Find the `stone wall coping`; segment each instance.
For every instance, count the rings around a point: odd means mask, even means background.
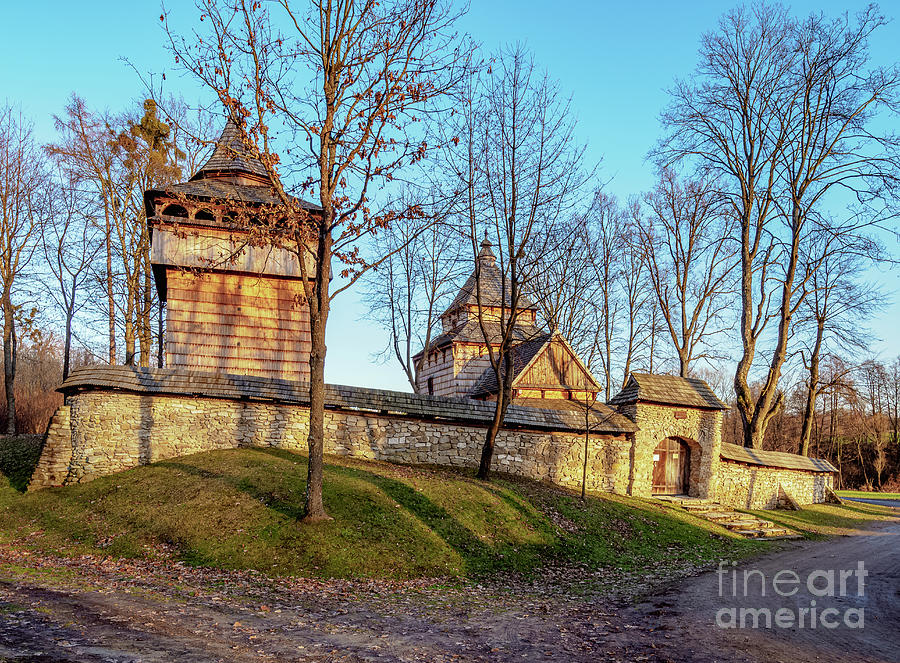
[[[309,405],[308,384],[303,382],[234,374],[215,373],[177,368],[153,368],[126,366],[95,365],[74,369],[58,390],[66,395],[89,390],[119,390],[140,394],[181,395],[232,400],[255,400],[298,405]],[[425,395],[351,386],[327,384],[325,388],[325,405],[328,409],[372,412],[380,414],[439,420],[489,424],[494,414],[494,404],[467,399]],[[563,432],[584,432],[584,415],[578,412],[509,405],[504,423],[504,427],[540,429]],[[635,432],[639,428],[630,420],[614,411],[591,413],[590,427],[592,432],[619,435]]]
[[[720,456],[726,460],[748,464],[795,470],[800,470],[823,473],[829,473],[839,471],[828,460],[820,458],[812,458],[790,453],[752,449],[729,443],[722,442]]]

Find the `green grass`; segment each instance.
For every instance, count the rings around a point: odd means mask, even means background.
[[[403,466],[332,457],[326,459],[324,499],[333,520],[312,525],[300,523],[306,472],[305,456],[275,449],[241,449],[205,453],[152,464],[84,484],[23,494],[22,463],[0,464],[11,472],[0,479],[0,540],[37,551],[73,555],[89,553],[134,558],[173,558],[195,565],[231,569],[256,569],[269,574],[335,577],[480,577],[497,572],[532,574],[546,565],[637,570],[657,565],[669,567],[745,557],[768,549],[769,543],[741,539],[713,523],[653,501],[606,494],[590,496],[585,503],[569,490],[503,475],[488,483],[475,480],[468,471]],[[817,520],[819,512],[855,523],[870,509],[856,506],[820,507],[784,518]]]
[[[887,499],[900,500],[900,493],[893,493],[869,491],[847,490],[840,491],[835,491],[838,496],[843,497],[860,498],[883,499]]]
[[[10,480],[0,480],[0,537],[21,547],[70,555],[89,553],[126,557],[173,557],[195,565],[240,569],[254,568],[267,573],[343,577],[475,577],[504,570],[530,574],[548,563],[635,569],[657,562],[693,563],[752,554],[765,545],[739,539],[716,525],[650,501],[611,495],[590,496],[585,504],[571,492],[534,482],[502,476],[484,484],[467,473],[437,468],[416,468],[338,458],[327,458],[324,501],[333,520],[312,525],[299,523],[306,473],[306,457],[275,449],[243,449],[204,453],[145,466],[80,485],[22,494]]]
[[[25,491],[34,468],[40,456],[43,436],[39,435],[24,435],[12,437],[0,437],[0,472],[12,488],[21,492]]]
[[[810,539],[817,539],[829,536],[846,535],[860,533],[875,521],[897,519],[899,513],[891,507],[853,502],[844,505],[828,504],[807,505],[800,511],[769,510],[749,512],[790,528]]]

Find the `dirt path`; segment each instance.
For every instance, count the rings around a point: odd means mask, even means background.
[[[656,622],[659,630],[678,633],[680,642],[672,652],[673,660],[714,661],[788,661],[802,663],[809,661],[900,662],[900,522],[881,522],[864,534],[804,545],[733,568],[726,564],[722,573],[712,572],[681,582],[626,612],[625,617],[644,627]],[[773,615],[773,628],[754,628],[754,613],[748,612],[744,621],[740,621],[740,609],[766,609]],[[845,595],[841,595],[840,570],[856,571],[861,562],[866,572],[860,592],[857,574],[846,574]],[[654,633],[643,627],[638,633],[651,635],[643,640],[644,646],[660,645]],[[779,596],[772,581],[780,571],[783,575],[777,589],[793,596]],[[731,609],[735,609],[737,628],[720,628],[715,623],[732,624]],[[783,627],[779,628],[774,618],[779,609],[785,610]],[[826,623],[838,625],[830,629],[820,620],[827,608]],[[744,589],[744,571],[756,571],[748,575],[747,593]],[[829,572],[833,572],[834,591],[829,591]],[[789,572],[795,572],[801,581],[794,584]],[[809,609],[800,625],[800,609]],[[808,584],[811,574],[815,574],[812,593]],[[767,581],[764,596],[761,588],[763,574]],[[759,613],[760,625],[765,625],[765,613]],[[811,609],[815,607],[817,618],[813,622]],[[787,616],[795,615],[790,628]],[[856,628],[861,614],[863,628]]]
[[[775,602],[771,596],[719,596],[718,576],[714,571],[683,581],[637,605],[628,608],[609,600],[592,600],[519,590],[512,592],[469,586],[427,586],[422,583],[355,582],[300,580],[271,581],[253,574],[196,570],[169,563],[125,562],[87,558],[73,561],[27,555],[13,548],[0,548],[0,661],[41,662],[286,661],[756,661],[900,661],[900,523],[878,524],[868,535],[800,545],[748,564],[771,578],[780,570],[792,569],[805,578],[814,569],[855,569],[862,560],[868,573],[863,596],[856,596],[856,579],[846,581],[853,596],[817,598],[819,608],[864,608],[864,629],[722,629],[715,626],[716,611],[729,607],[804,607],[813,599],[806,590]]]

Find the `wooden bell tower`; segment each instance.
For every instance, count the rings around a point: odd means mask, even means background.
[[[167,366],[213,372],[307,381],[309,377],[310,330],[299,263],[294,252],[272,245],[264,246],[247,242],[247,226],[239,227],[232,219],[230,211],[238,205],[252,217],[254,208],[270,210],[280,205],[261,161],[247,154],[238,129],[229,119],[211,157],[188,181],[145,193],[145,204],[151,232],[151,262],[161,302],[166,302],[165,359]],[[302,203],[307,210],[317,211],[316,205]]]

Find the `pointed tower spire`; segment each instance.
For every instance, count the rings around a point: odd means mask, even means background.
[[[268,176],[265,168],[259,159],[250,155],[241,138],[240,130],[229,114],[221,135],[212,154],[205,164],[191,177],[191,181],[202,179],[245,178],[260,184],[266,183]]]
[[[487,265],[496,265],[496,257],[492,250],[492,244],[488,238],[486,230],[485,235],[481,243],[481,251],[480,249],[477,260],[481,263]]]

